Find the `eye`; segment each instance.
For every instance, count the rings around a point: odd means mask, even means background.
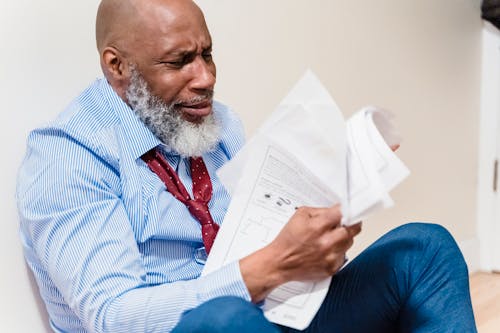
[[[160,63],[166,65],[174,68],[181,68],[185,65],[185,61],[184,60],[180,60],[178,61],[164,61]]]
[[[193,60],[193,56],[191,54],[187,53],[179,57],[173,58],[170,60],[163,61],[159,61],[159,63],[168,67],[175,69],[180,69],[191,62]]]
[[[183,67],[188,63],[189,63],[188,57],[183,57],[179,59],[175,59],[167,61],[161,61],[160,63],[169,67],[179,69]]]
[[[202,53],[202,56],[204,60],[208,62],[211,61],[212,61],[212,51],[210,50],[208,51],[206,51]]]

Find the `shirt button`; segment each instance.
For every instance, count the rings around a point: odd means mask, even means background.
[[[204,247],[199,247],[201,248],[197,248],[194,252],[194,259],[197,263],[201,265],[205,265],[207,258],[208,257]]]

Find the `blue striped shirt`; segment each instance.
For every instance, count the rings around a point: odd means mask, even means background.
[[[203,264],[196,258],[202,245],[200,225],[189,213],[186,207],[169,193],[159,178],[151,172],[140,156],[152,148],[160,146],[187,189],[192,192],[188,163],[159,141],[112,89],[104,79],[99,79],[88,88],[53,122],[30,133],[26,155],[18,175],[17,202],[21,222],[20,233],[26,259],[33,272],[49,314],[51,327],[57,332],[167,332],[174,327],[183,312],[217,296],[234,295],[250,300],[250,296],[242,278],[238,263],[234,262],[207,276],[200,277]],[[221,104],[214,102],[214,114],[222,124],[222,137],[216,149],[203,156],[213,182],[213,196],[209,206],[215,221],[220,224],[226,212],[230,199],[214,172],[240,149],[243,143],[243,133],[240,122],[234,114]]]

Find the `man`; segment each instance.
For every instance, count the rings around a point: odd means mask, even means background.
[[[317,208],[301,207],[272,243],[260,250],[209,275],[200,277],[205,257],[226,211],[230,199],[214,172],[234,155],[243,144],[242,130],[236,117],[224,106],[212,100],[216,71],[211,52],[211,39],[202,12],[191,0],[102,0],[97,14],[96,37],[104,79],[95,81],[49,126],[35,130],[30,134],[27,154],[19,174],[18,203],[21,220],[21,235],[27,261],[35,276],[48,311],[52,328],[57,332],[291,332],[267,321],[257,305],[276,287],[286,282],[318,279],[334,275],[327,298],[307,331],[312,332],[383,332],[402,331],[423,332],[476,331],[469,296],[467,270],[461,254],[449,233],[437,225],[415,224],[403,226],[387,234],[340,271],[346,252],[361,229],[360,225],[342,227],[339,207]]]

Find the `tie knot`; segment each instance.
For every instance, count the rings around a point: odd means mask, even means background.
[[[202,224],[208,224],[213,223],[212,217],[211,217],[207,203],[195,200],[187,200],[186,205],[191,214]]]

